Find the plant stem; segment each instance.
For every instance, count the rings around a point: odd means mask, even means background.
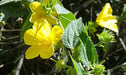
[[[126,53],[126,47],[121,37],[120,38],[118,33],[115,34],[119,37],[119,40],[121,43]]]
[[[55,62],[57,62],[55,59],[51,58],[49,59]]]

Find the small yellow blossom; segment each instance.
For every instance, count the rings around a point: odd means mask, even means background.
[[[59,39],[60,41],[63,34],[63,29],[59,26],[57,26],[51,27],[50,23],[47,23],[49,22],[45,19],[41,18],[36,21],[35,22],[33,26],[33,28],[27,30],[24,35],[24,41],[27,45],[31,45],[32,46],[28,48],[25,54],[26,59],[31,59],[36,57],[40,55],[40,57],[44,59],[48,59],[49,58],[53,55],[54,51],[53,45],[59,42]]]
[[[49,2],[49,0],[45,0],[42,2],[45,2],[47,5]]]
[[[55,17],[57,17],[57,12],[55,10],[51,12],[53,13],[51,14],[52,16],[51,16],[48,14],[46,14],[45,10],[43,9],[45,8],[43,8],[41,3],[36,1],[32,1],[34,2],[30,3],[30,8],[33,13],[30,18],[30,20],[33,24],[37,19],[43,18],[48,20],[47,21],[51,24],[56,24],[56,22],[57,22],[55,18],[51,17],[54,16]],[[48,1],[49,0],[47,0],[47,1]]]
[[[110,3],[106,3],[102,10],[99,14],[96,20],[97,23],[102,27],[108,28],[109,29],[113,31],[118,33],[118,27],[116,23],[117,23],[117,21],[116,17],[112,15],[112,9],[110,5]]]

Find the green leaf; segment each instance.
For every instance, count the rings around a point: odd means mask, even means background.
[[[126,73],[126,65],[123,65],[122,67],[123,71],[125,71]]]
[[[74,68],[69,68],[71,69],[67,69],[67,75],[76,75],[76,72]]]
[[[65,8],[61,6],[58,4],[57,4],[54,6],[58,14],[58,16],[59,20],[63,27],[65,29],[70,22],[76,19],[74,15],[71,13],[73,12],[71,12]]]
[[[81,18],[79,19],[78,19],[74,21],[71,22],[67,27],[64,32],[64,34],[62,38],[63,44],[67,47],[71,49],[74,49],[77,45],[78,40],[80,40],[81,44],[81,51],[80,49],[81,60],[85,66],[86,65],[89,69],[91,67],[90,64],[93,66],[94,65],[97,63],[97,57],[96,50],[94,46],[94,45],[89,37],[84,31],[85,31],[84,28]]]
[[[24,24],[23,25],[22,29],[21,30],[20,40],[22,40],[24,36],[25,31],[31,27],[32,25],[32,23],[30,23],[29,19],[31,15],[31,14],[30,12]]]
[[[81,48],[80,55],[82,63],[89,68],[90,68],[90,61],[89,63],[86,51],[86,48],[82,42],[80,43],[82,43]]]
[[[11,17],[15,18],[20,17],[24,15],[27,15],[28,14],[28,10],[27,9],[23,7],[22,3],[19,1],[17,2],[11,2],[0,6],[1,10],[1,12],[2,12],[4,16],[1,20],[7,21],[8,18]]]
[[[98,61],[97,58],[96,50],[94,46],[94,45],[89,37],[86,33],[82,32],[79,36],[80,40],[82,46],[81,47],[80,56],[81,54],[81,59],[82,63],[88,67],[88,68],[92,68],[90,67],[94,65],[97,64]]]
[[[96,28],[97,26],[98,28],[98,24],[95,22],[89,21],[88,24],[88,28],[89,34],[90,32],[93,36],[95,34],[93,33],[97,31]]]
[[[122,21],[126,18],[126,4],[124,4],[124,7],[121,15],[118,19],[118,23],[116,24],[120,25]]]
[[[92,75],[105,75],[102,73],[106,70],[105,69],[104,65],[99,64],[95,65],[95,67],[93,68],[94,74]]]
[[[76,61],[79,62],[81,61],[80,55],[80,51],[81,45],[79,41],[79,44],[74,50],[73,56]]]
[[[7,3],[20,1],[22,0],[3,0],[1,1],[0,2],[0,6]]]
[[[63,44],[67,47],[73,49],[77,46],[79,40],[78,35],[79,37],[79,33],[83,32],[84,29],[82,28],[84,28],[83,25],[81,18],[80,19],[73,21],[68,25],[64,32],[64,34],[62,38]]]
[[[113,33],[108,30],[104,29],[101,34],[97,34],[97,36],[100,41],[100,42],[107,43],[111,43],[115,42],[114,35]]]
[[[80,64],[75,61],[72,57],[70,54],[70,56],[72,61],[75,69],[77,73],[77,75],[88,75],[83,69],[80,65]]]
[[[69,14],[70,12],[70,11],[63,7],[58,4],[57,4],[54,6],[58,14]]]
[[[70,12],[71,13],[65,14],[59,14],[58,19],[59,17],[59,20],[61,23],[64,29],[65,29],[70,22],[76,19],[74,15]]]
[[[107,70],[107,75],[111,75],[110,70]]]

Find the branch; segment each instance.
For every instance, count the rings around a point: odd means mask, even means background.
[[[21,29],[2,29],[1,32],[17,32],[21,31]]]
[[[123,64],[116,66],[110,69],[111,74],[115,69],[116,69],[124,65],[126,65],[126,62],[123,63]]]
[[[7,41],[19,38],[21,36],[15,36],[11,37],[1,40],[0,41],[1,42]]]
[[[121,43],[126,53],[126,47],[121,37],[120,38],[118,33],[115,34],[119,37],[119,40]]]
[[[19,75],[23,62],[24,58],[24,54],[22,54],[17,67],[16,70],[16,71],[15,75]]]
[[[15,75],[19,75],[20,73],[21,67],[22,67],[25,54],[25,52],[27,48],[28,47],[26,47],[23,52],[19,61],[16,69]]]

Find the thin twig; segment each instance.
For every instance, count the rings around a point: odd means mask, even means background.
[[[110,69],[111,74],[115,69],[116,69],[124,65],[126,65],[126,62],[123,63],[123,64],[116,66]]]
[[[1,42],[12,40],[14,39],[14,40],[20,37],[21,36],[15,36],[11,37],[1,40],[0,41]]]
[[[119,48],[121,49],[117,49],[117,50],[112,52],[112,53],[108,55],[108,57],[111,56],[116,53],[124,49],[125,48]]]
[[[19,75],[21,67],[22,67],[23,62],[24,58],[24,54],[22,54],[20,60],[16,69],[16,71],[15,75]]]
[[[4,45],[13,44],[20,44],[24,42],[22,41],[18,41],[20,42],[15,41],[17,42],[0,42],[0,45]]]
[[[28,47],[26,47],[23,52],[20,59],[16,69],[15,75],[19,75],[20,73],[21,67],[22,67],[25,54],[25,52],[27,48]]]
[[[124,34],[119,34],[119,37],[123,37],[126,36],[126,33],[122,33]]]
[[[15,51],[13,50],[19,49],[26,46],[24,45],[26,44],[21,44],[17,46],[15,46],[15,47],[11,49],[7,49],[3,51],[3,53],[8,52]]]
[[[5,29],[1,30],[1,32],[20,32],[22,30],[20,29]]]
[[[126,53],[126,47],[121,37],[120,38],[118,33],[115,34],[119,37],[119,40],[121,43]]]

